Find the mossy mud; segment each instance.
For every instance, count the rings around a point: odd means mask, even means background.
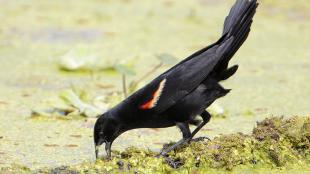
[[[209,172],[213,173],[224,172],[244,172],[249,171],[259,173],[269,172],[279,173],[296,172],[305,173],[310,172],[310,117],[293,117],[289,119],[285,119],[282,117],[272,117],[257,123],[257,125],[253,130],[251,135],[239,133],[224,135],[219,136],[210,141],[208,140],[194,141],[179,148],[174,151],[169,153],[170,158],[179,163],[178,168],[172,168],[163,157],[156,158],[157,152],[130,147],[123,151],[113,151],[113,156],[112,160],[98,160],[94,162],[85,162],[81,164],[69,166],[63,166],[55,168],[45,168],[34,171],[21,166],[15,165],[10,168],[4,168],[1,172],[15,171],[18,170],[25,173],[104,173],[186,173],[204,173]]]

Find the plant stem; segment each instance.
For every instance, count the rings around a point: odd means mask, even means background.
[[[138,84],[140,82],[152,74],[163,65],[163,62],[160,62],[160,63],[153,67],[149,72],[145,73],[145,75],[144,75],[134,82]]]
[[[126,75],[124,74],[122,74],[122,79],[123,93],[125,98],[127,98],[127,90],[126,79]]]

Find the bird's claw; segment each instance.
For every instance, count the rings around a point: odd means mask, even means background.
[[[206,140],[211,141],[211,139],[209,137],[205,136],[201,137],[200,137],[192,139],[191,141],[194,142],[202,141],[206,139]]]
[[[158,158],[162,156],[163,157],[167,156],[167,154],[164,150],[162,151],[154,157]]]
[[[111,156],[108,156],[104,157],[104,160],[109,161],[112,159]]]
[[[180,161],[181,160],[174,160],[167,156],[163,156],[165,159],[168,165],[175,169],[179,168],[182,164]]]
[[[161,152],[154,157],[157,157],[158,158],[162,156],[165,160],[169,166],[175,169],[179,168],[182,164],[180,161],[181,160],[174,160],[169,157],[168,157],[166,152],[163,151]]]

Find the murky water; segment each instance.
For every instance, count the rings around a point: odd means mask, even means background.
[[[66,73],[59,71],[57,64],[60,57],[71,49],[82,48],[95,53],[101,58],[98,64],[109,66],[116,62],[134,59],[138,77],[157,64],[156,54],[169,53],[181,59],[187,56],[196,50],[217,40],[221,32],[224,19],[233,1],[218,1],[208,0],[186,1],[167,0],[155,1],[148,0],[144,1],[133,0],[105,1],[96,0],[88,1],[35,1],[18,1],[0,0],[0,149],[0,166],[6,166],[15,163],[35,168],[70,164],[94,160],[92,132],[93,119],[68,121],[60,120],[29,120],[31,109],[38,107],[48,107],[58,96],[58,92],[73,85],[87,89],[92,95],[104,95],[111,91],[120,90],[121,79],[119,75],[107,72],[98,72],[92,75],[88,73]],[[243,46],[233,59],[232,63],[238,63],[240,68],[235,76],[222,84],[233,91],[217,103],[227,111],[227,118],[214,118],[200,134],[212,137],[221,134],[235,132],[250,132],[257,121],[271,115],[309,115],[310,93],[310,19],[310,2],[302,0],[284,3],[278,2],[261,1],[250,36]],[[129,146],[137,146],[156,150],[160,148],[164,142],[174,141],[180,138],[180,132],[175,128],[157,130],[143,129],[131,131],[124,134],[115,141],[113,149],[122,149]],[[107,85],[114,84],[116,88],[106,89],[98,88],[98,83]],[[169,67],[164,67],[154,75]]]

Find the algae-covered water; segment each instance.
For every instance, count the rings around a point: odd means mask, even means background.
[[[113,92],[121,91],[121,75],[106,69],[116,64],[130,62],[137,73],[128,80],[138,78],[158,64],[156,54],[169,53],[180,60],[195,51],[217,40],[221,33],[224,19],[234,1],[199,0],[191,1],[170,0],[146,1],[132,0],[94,0],[86,1],[78,0],[56,1],[22,0],[17,1],[0,0],[0,163],[0,167],[13,166],[26,166],[34,170],[44,167],[54,167],[95,161],[92,134],[92,129],[95,119],[89,118],[65,120],[52,118],[42,119],[30,119],[31,111],[37,108],[48,108],[57,101],[62,90],[74,87],[86,90],[89,95],[107,97]],[[249,38],[231,62],[240,64],[239,72],[223,84],[226,88],[233,88],[230,94],[218,101],[217,105],[225,111],[225,117],[215,117],[198,135],[207,135],[212,138],[218,135],[240,132],[247,133],[251,132],[257,121],[272,115],[290,117],[294,115],[310,115],[310,101],[310,4],[309,0],[281,1],[261,0]],[[125,133],[114,142],[113,149],[120,150],[130,146],[158,151],[164,143],[179,140],[180,134],[176,128],[158,129],[140,129]],[[72,50],[82,50],[84,57],[96,57],[94,69],[98,66],[105,70],[70,72],[60,70],[59,61]],[[170,66],[163,66],[146,79],[145,83]]]

